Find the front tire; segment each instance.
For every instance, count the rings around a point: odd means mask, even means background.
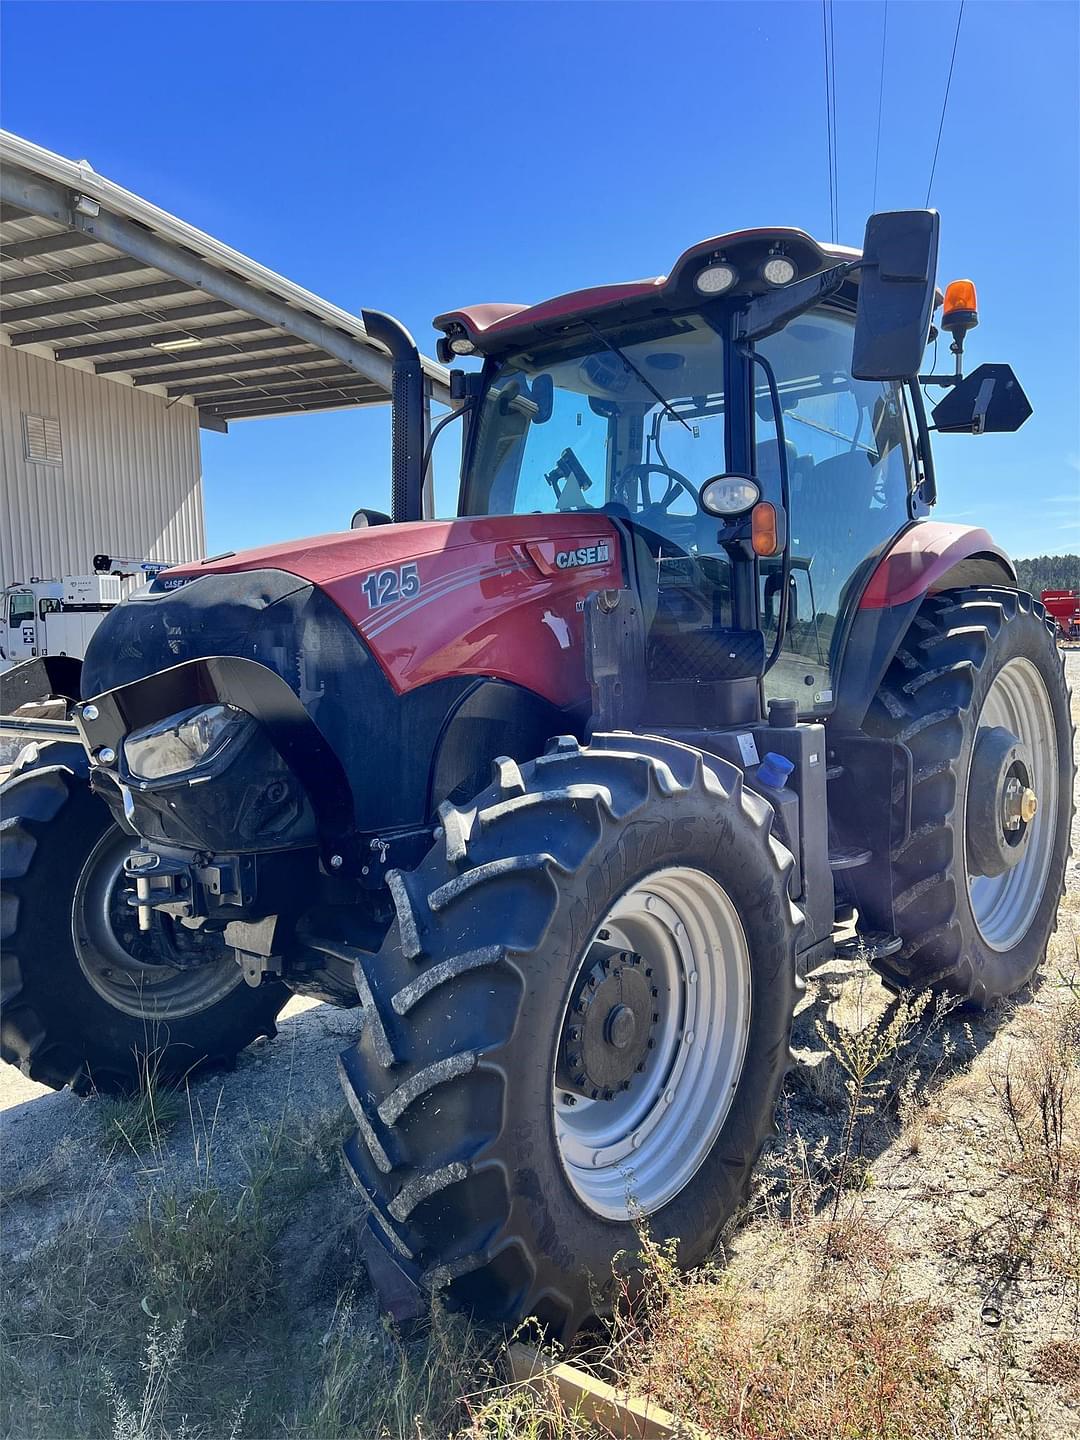
[[[1034,975],[1054,930],[1069,852],[1073,786],[1072,725],[1062,660],[1042,606],[1027,594],[1005,589],[983,588],[941,593],[925,601],[884,679],[867,720],[867,731],[906,743],[914,759],[911,834],[892,853],[895,922],[904,947],[877,967],[893,988],[941,989],[983,1009],[1016,991]],[[1039,808],[1025,819],[1023,807],[1032,797]]]
[[[134,841],[114,822],[106,804],[89,790],[84,753],[61,741],[20,763],[0,789],[0,917],[2,1000],[0,1055],[30,1078],[55,1088],[123,1093],[138,1089],[150,1073],[161,1083],[176,1083],[206,1067],[231,1065],[237,1053],[259,1036],[275,1034],[275,1018],[289,996],[280,982],[252,990],[226,949],[208,963],[178,970],[161,961],[168,956],[136,933],[134,915],[124,904],[122,865]],[[189,947],[199,943],[181,935],[176,943]]]
[[[678,1240],[681,1265],[700,1263],[746,1192],[788,1064],[799,913],[789,899],[790,854],[771,838],[769,807],[746,791],[736,768],[672,742],[609,734],[584,749],[565,736],[533,763],[495,762],[496,782],[466,808],[442,807],[443,834],[415,872],[390,878],[398,918],[377,958],[354,956],[365,1015],[360,1040],[340,1057],[341,1077],[359,1129],[345,1147],[350,1169],[372,1212],[374,1234],[406,1273],[428,1291],[445,1287],[449,1302],[507,1322],[532,1314],[564,1337],[611,1303],[613,1259],[638,1250],[633,1216],[644,1211],[654,1238]],[[570,1094],[575,1126],[559,1120]]]

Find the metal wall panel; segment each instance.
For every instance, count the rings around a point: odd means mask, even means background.
[[[206,553],[198,422],[195,410],[33,354],[0,345],[0,584],[90,571],[95,552],[137,559],[190,560]],[[24,413],[59,418],[63,456],[61,464],[34,463],[25,459]]]

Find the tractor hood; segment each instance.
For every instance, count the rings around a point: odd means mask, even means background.
[[[584,601],[590,593],[624,585],[621,535],[606,515],[570,514],[467,519],[382,526],[237,554],[163,572],[148,589],[117,605],[96,631],[83,664],[82,697],[100,701],[107,692],[139,690],[141,723],[157,722],[203,699],[223,659],[254,663],[268,681],[284,682],[348,774],[358,818],[374,828],[392,819],[422,824],[436,798],[477,785],[477,767],[498,753],[530,753],[587,711],[590,695],[584,649]]]
[[[188,591],[187,600],[210,594],[209,578],[271,572],[314,585],[334,602],[369,649],[398,693],[450,676],[481,675],[521,684],[560,706],[580,700],[584,681],[582,600],[590,593],[624,584],[619,534],[608,516],[536,514],[385,525],[225,556],[163,572],[150,587],[149,597]],[[234,578],[229,587],[243,591],[243,581]]]

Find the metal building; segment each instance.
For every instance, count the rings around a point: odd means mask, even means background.
[[[85,161],[73,162],[0,130],[0,585],[88,571],[95,553],[172,562],[196,558],[205,552],[199,426],[225,432],[232,420],[389,402],[392,369],[385,350],[367,334],[363,322],[102,177]],[[425,359],[425,400],[449,400],[446,370]]]

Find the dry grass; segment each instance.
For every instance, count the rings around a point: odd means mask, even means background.
[[[672,1251],[641,1233],[648,1282],[625,1301],[604,1340],[572,1358],[717,1436],[779,1440],[1035,1440],[1069,1432],[1045,1422],[1080,1405],[1080,994],[1071,966],[1048,981],[982,1056],[964,1018],[930,997],[881,1003],[858,975],[841,1004],[832,1003],[819,1033],[828,1082],[794,1077],[782,1113],[782,1133],[747,1215],[728,1233],[724,1263],[681,1275]],[[327,1303],[299,1316],[287,1279],[295,1233],[308,1207],[324,1208],[345,1184],[335,1156],[345,1119],[313,1129],[288,1120],[254,1138],[241,1184],[215,1174],[215,1118],[183,1098],[195,1168],[182,1185],[169,1166],[182,1123],[174,1116],[169,1146],[159,1096],[102,1110],[120,1149],[147,1159],[137,1208],[109,1219],[101,1185],[89,1185],[58,1230],[7,1270],[3,1305],[6,1337],[0,1364],[0,1432],[24,1440],[103,1436],[111,1440],[448,1440],[583,1440],[596,1432],[550,1390],[506,1384],[500,1365],[503,1338],[435,1309],[407,1340],[376,1317],[361,1274]],[[889,1209],[882,1196],[937,1185],[942,1151],[976,1101],[981,1102],[978,1154],[987,1198],[978,1214]],[[913,1267],[918,1246],[974,1274],[983,1302],[981,1338],[971,1353],[957,1357],[958,1298]],[[1009,1314],[1011,1288],[1025,1280],[1062,1298],[1053,1323],[1026,1348]],[[26,1204],[57,1178],[58,1159],[17,1178],[10,1204]]]
[[[570,1358],[719,1437],[772,1440],[1061,1440],[1080,1423],[1080,953],[1058,941],[1042,986],[991,1022],[970,1022],[950,1004],[924,995],[895,1001],[865,972],[826,975],[804,1023],[813,1062],[792,1075],[781,1107],[779,1139],[763,1163],[751,1204],[725,1234],[722,1262],[680,1275],[671,1250],[641,1233],[648,1278],[604,1333]],[[74,1139],[7,1186],[8,1213],[30,1214],[36,1198],[66,1184],[73,1198],[60,1226],[6,1265],[0,1300],[0,1434],[16,1440],[450,1440],[585,1440],[596,1432],[550,1389],[507,1384],[502,1367],[505,1338],[434,1309],[408,1338],[377,1317],[347,1229],[357,1214],[336,1156],[347,1115],[315,1127],[289,1118],[252,1136],[243,1173],[218,1173],[217,1115],[184,1092],[163,1092],[150,1075],[142,1097],[120,1104],[91,1101],[93,1169]],[[135,1202],[117,1214],[112,1172],[123,1162],[136,1177]],[[330,1274],[328,1294],[310,1278]]]

